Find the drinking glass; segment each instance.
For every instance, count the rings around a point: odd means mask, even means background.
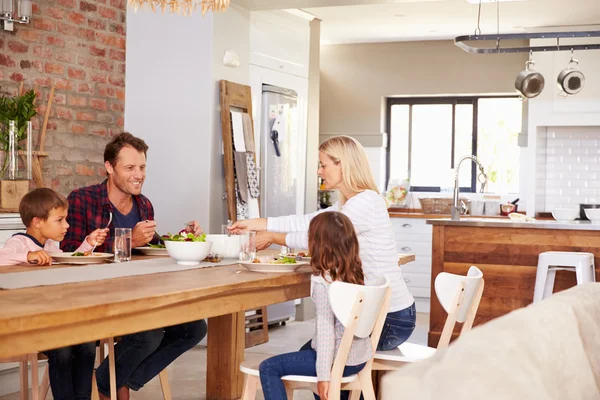
[[[131,260],[131,252],[132,228],[115,228],[114,247],[114,262],[126,262]]]
[[[253,261],[256,257],[256,231],[250,231],[240,235],[240,246],[239,261]]]

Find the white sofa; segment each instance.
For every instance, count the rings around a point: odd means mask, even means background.
[[[379,400],[426,399],[462,400],[522,399],[549,400],[600,399],[600,283],[589,283],[558,293],[547,299],[486,323],[463,335],[448,348],[439,352],[435,356],[420,363],[408,365],[399,370],[386,373],[380,380]]]

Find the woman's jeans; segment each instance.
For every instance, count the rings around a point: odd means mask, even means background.
[[[287,375],[295,375],[316,377],[316,351],[310,347],[310,340],[300,351],[274,356],[262,362],[259,367],[260,378],[264,397],[265,400],[286,400],[287,397],[284,385],[281,377]],[[346,366],[343,372],[343,376],[355,375],[363,369],[366,363],[354,366]],[[319,396],[315,395],[315,399],[320,400]]]
[[[207,323],[203,320],[163,328],[155,329],[125,336],[115,345],[116,387],[126,386],[137,391],[158,374],[182,354],[197,345],[207,333]],[[109,380],[108,357],[101,364],[96,371],[98,391],[109,397]]]
[[[399,311],[388,313],[385,321],[377,348],[378,351],[386,351],[394,349],[407,340],[411,335],[415,328],[416,314],[415,304],[413,303],[411,306]]]
[[[56,400],[91,400],[92,380],[96,351],[96,343],[92,342],[46,351],[44,352],[48,358],[49,379],[53,397]]]

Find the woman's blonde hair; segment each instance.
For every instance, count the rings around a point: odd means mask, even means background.
[[[356,194],[368,190],[372,190],[379,193],[364,149],[359,142],[348,136],[342,135],[333,137],[327,140],[320,145],[319,150],[331,158],[337,164],[341,163],[342,175],[342,180],[348,191]],[[347,200],[340,190],[340,204],[344,204]]]

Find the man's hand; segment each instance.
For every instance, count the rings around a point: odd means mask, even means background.
[[[157,225],[155,221],[146,220],[138,222],[132,231],[132,248],[137,247],[143,246],[150,242],[154,236],[156,227]]]
[[[51,258],[50,254],[43,250],[38,250],[40,251],[30,251],[27,255],[27,261],[31,264],[35,264],[39,266],[44,265],[51,265],[52,261],[52,256]]]
[[[274,242],[271,232],[265,231],[261,231],[263,232],[257,232],[256,237],[256,250],[258,251],[263,250],[271,246]]]
[[[195,221],[190,221],[186,226],[186,231],[193,233],[194,233],[195,236],[198,236],[202,234],[203,232],[203,230],[200,225],[198,221],[194,220]]]
[[[324,400],[328,400],[328,395],[330,383],[329,381],[319,381],[317,385],[318,393],[321,399]]]

